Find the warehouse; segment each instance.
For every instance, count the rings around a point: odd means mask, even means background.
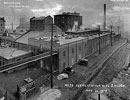
[[[69,66],[71,66],[78,62],[79,59],[88,57],[90,55],[99,50],[99,36],[97,35],[86,37],[82,37],[67,35],[68,36],[64,36],[54,37],[53,44],[53,50],[54,50],[58,51],[59,67],[59,72],[62,72],[63,69]],[[31,38],[28,40],[30,45],[38,46],[43,47],[49,49],[50,49],[51,45],[51,43],[50,38],[44,37],[39,38],[41,39],[37,38]],[[101,48],[102,48],[110,44],[110,34],[108,33],[104,34],[101,34],[100,43],[101,44]]]

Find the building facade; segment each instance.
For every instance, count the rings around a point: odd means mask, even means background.
[[[73,65],[79,61],[79,59],[85,58],[98,51],[99,49],[99,39],[98,35],[94,35],[96,36],[90,36],[89,38],[87,37],[76,37],[68,38],[70,39],[64,38],[67,36],[64,36],[58,37],[58,40],[53,42],[53,50],[59,51],[58,52],[58,60],[59,72],[62,72],[64,68],[68,67]],[[51,45],[51,43],[49,39],[42,39],[30,38],[29,41],[30,44],[32,45],[45,47],[49,49],[50,49]],[[101,48],[100,46],[101,49],[110,44],[110,34],[108,33],[104,34],[101,34],[100,40],[100,44]]]
[[[30,22],[27,22],[24,18],[20,18],[20,23],[18,27],[16,27],[16,31],[17,33],[21,33],[21,34],[26,32],[30,30]],[[12,29],[13,31],[13,28]]]
[[[27,59],[25,58],[31,57],[38,54],[42,52],[42,53],[47,52],[48,52],[47,48],[46,51],[43,47],[41,51],[41,48],[36,46],[24,44],[9,40],[3,39],[1,40],[0,49],[0,66],[2,66],[6,64],[12,63],[17,61]]]
[[[54,24],[56,25],[64,31],[66,31],[70,29],[73,30],[77,30],[81,27],[79,26],[82,26],[82,16],[80,16],[80,13],[74,12],[73,13],[69,12],[63,12],[63,13],[58,15],[54,15]]]
[[[33,31],[42,31],[49,27],[53,22],[53,18],[50,16],[45,17],[41,16],[43,17],[34,17],[30,18],[30,30]]]
[[[0,35],[4,35],[3,34],[5,31],[5,21],[4,17],[1,17],[0,20]]]

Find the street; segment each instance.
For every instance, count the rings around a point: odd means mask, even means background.
[[[120,50],[116,51],[117,52],[113,54],[115,55],[112,55],[108,61],[103,64],[104,68],[98,75],[97,77],[96,75],[96,78],[92,80],[90,84],[92,84],[96,86],[97,85],[101,85],[98,87],[92,87],[86,88],[86,89],[81,97],[80,98],[79,100],[84,100],[86,98],[89,100],[88,98],[95,98],[93,99],[97,100],[97,97],[98,93],[100,92],[96,92],[100,90],[101,92],[101,90],[103,91],[107,91],[105,88],[104,90],[100,87],[103,85],[105,85],[113,81],[113,78],[116,78],[121,69],[124,67],[127,57],[128,53],[127,44],[123,46],[123,48],[122,46]],[[88,91],[88,89],[93,91],[94,92],[90,92],[86,91],[87,89]],[[104,99],[101,99],[101,100],[105,100]],[[106,100],[107,100],[109,99],[105,99]],[[96,96],[94,96],[95,94]]]

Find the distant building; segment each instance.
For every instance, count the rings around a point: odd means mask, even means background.
[[[0,17],[0,35],[2,35],[5,31],[5,21],[4,17]]]
[[[24,44],[28,44],[28,39],[34,37],[38,38],[41,37],[51,37],[51,30],[50,32],[49,27],[48,29],[46,25],[46,29],[42,31],[37,31],[39,30],[35,31],[37,30],[33,31],[30,31],[24,34],[20,37],[17,39],[16,38],[16,42],[23,43]],[[55,30],[53,33],[54,36],[56,36],[64,34],[64,32],[62,32],[62,30],[58,27],[55,25],[53,27]]]
[[[2,37],[2,39],[0,45],[0,66],[11,63],[17,61],[25,59],[32,56],[33,55],[38,54],[40,49],[40,48],[36,46],[28,45],[20,43],[18,43],[14,41],[10,40],[5,37]],[[45,52],[47,51],[43,49],[43,52]]]
[[[46,17],[42,16],[43,17],[32,17],[30,20],[30,30],[33,31],[42,31],[46,29],[47,28],[49,28],[49,25],[53,23],[53,19],[50,15]]]
[[[82,26],[82,16],[80,16],[80,13],[74,12],[73,13],[69,12],[63,12],[63,13],[58,15],[54,15],[54,24],[56,25],[64,31],[66,31],[70,29],[73,30],[77,30],[81,27],[79,26]]]
[[[17,33],[21,33],[21,34],[26,32],[30,30],[30,22],[27,22],[24,18],[20,18],[20,24],[17,28],[16,26],[16,31]]]
[[[74,35],[86,37],[95,35],[99,34],[99,30],[97,29],[88,29],[86,30],[73,31],[66,31],[65,34],[72,35]],[[111,32],[108,30],[100,30],[100,34],[103,34]]]

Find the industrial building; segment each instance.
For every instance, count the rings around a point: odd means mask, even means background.
[[[50,37],[51,35],[51,26],[52,28],[51,24],[53,23],[53,18],[50,16],[46,16],[48,17],[34,17],[30,19],[30,31],[27,32],[22,35],[18,38],[17,37],[16,42],[23,43],[24,44],[28,44],[28,39],[32,37]],[[53,25],[53,29],[54,33],[53,31],[54,36],[56,36],[64,34],[60,28],[55,25]]]
[[[4,17],[0,17],[0,35],[4,35],[3,34],[5,31],[5,21]]]
[[[95,28],[96,29],[89,29],[85,30],[71,31],[66,31],[65,34],[72,35],[74,35],[86,37],[95,35],[99,34],[99,30]],[[100,30],[100,34],[109,33],[111,31],[107,30]]]
[[[20,18],[20,22],[19,26],[16,27],[16,32],[22,34],[30,30],[30,22],[27,22],[24,18]],[[13,29],[13,22],[12,24],[12,31]]]
[[[82,16],[80,16],[80,13],[74,12],[70,13],[72,12],[63,12],[63,13],[58,15],[54,15],[54,24],[56,25],[64,31],[66,31],[70,29],[70,30],[75,29],[73,30],[77,30],[81,27],[79,26],[82,26]]]
[[[91,36],[87,37],[80,37],[68,35],[64,36],[60,36],[56,37],[53,38],[53,50],[59,51],[58,52],[59,72],[62,72],[64,68],[69,67],[67,66],[71,66],[78,62],[79,59],[88,57],[90,55],[99,50],[99,39],[98,35]],[[50,49],[51,45],[50,47],[51,43],[50,38],[44,37],[40,37],[42,38],[30,38],[29,40],[29,44],[31,45],[43,47],[45,48]],[[104,34],[101,34],[100,41],[101,48],[102,48],[110,44],[110,34],[108,33]]]
[[[42,31],[46,29],[47,28],[49,28],[47,27],[53,23],[53,18],[50,16],[44,17],[46,16],[41,16],[43,17],[34,17],[30,18],[30,30],[33,31]]]
[[[24,44],[9,40],[5,39],[3,39],[1,40],[0,49],[0,66],[4,66],[3,65],[12,63],[18,61],[25,59],[34,55],[40,54],[38,53],[41,52],[40,47],[32,46],[33,45],[28,45]],[[43,52],[49,51],[48,50],[43,48],[42,51]]]

